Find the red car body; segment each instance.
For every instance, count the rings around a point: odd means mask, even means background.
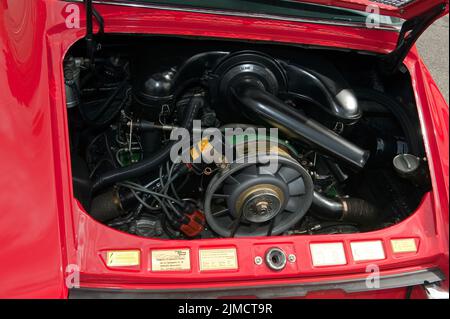
[[[85,288],[101,288],[132,292],[140,290],[156,293],[163,291],[176,298],[190,292],[198,297],[244,296],[271,297],[297,297],[404,298],[409,284],[390,284],[387,280],[381,289],[369,290],[359,289],[356,283],[366,279],[368,262],[355,262],[350,252],[350,242],[371,240],[382,241],[386,257],[376,262],[382,279],[402,278],[403,274],[412,274],[417,278],[424,274],[440,274],[441,288],[448,289],[449,261],[449,113],[448,106],[416,49],[411,49],[404,62],[411,76],[432,179],[432,191],[427,193],[417,211],[401,223],[382,230],[358,234],[198,240],[186,241],[145,239],[116,231],[98,223],[87,214],[73,197],[63,74],[63,59],[69,47],[85,35],[84,18],[79,29],[68,29],[65,24],[67,2],[56,0],[0,0],[0,181],[0,244],[0,297],[31,298],[66,298],[73,293],[65,283],[72,264],[80,270],[80,287]],[[398,33],[390,30],[371,29],[240,16],[97,4],[96,8],[105,20],[105,33],[177,35],[214,38],[240,39],[310,45],[385,53],[395,49]],[[150,248],[188,248],[191,252],[191,271],[153,273],[149,268]],[[199,248],[237,247],[239,270],[206,273],[199,270],[197,255]],[[275,244],[297,254],[299,261],[281,273],[256,268],[253,261],[258,252]],[[308,246],[312,243],[340,242],[344,245],[347,263],[339,266],[313,267]],[[110,269],[106,266],[104,253],[109,249],[136,249],[141,251],[141,266]],[[394,254],[389,240],[413,237],[418,248],[416,253]],[[369,2],[361,1],[310,1],[344,6],[356,9]],[[417,6],[408,7],[401,17],[410,18],[421,10],[420,6],[430,1],[419,1]],[[416,283],[411,296],[425,297],[424,290]],[[277,295],[268,294],[268,289],[275,293],[279,287],[293,288]],[[400,14],[388,6],[382,6],[382,13]],[[80,13],[85,11],[79,2]],[[346,281],[356,285],[345,286]]]

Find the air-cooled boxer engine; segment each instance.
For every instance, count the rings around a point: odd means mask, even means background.
[[[93,218],[112,227],[141,236],[161,238],[195,238],[261,236],[323,232],[355,232],[379,228],[400,220],[395,205],[388,208],[373,199],[385,193],[402,198],[397,202],[409,213],[428,186],[427,168],[422,156],[423,148],[417,132],[410,128],[416,125],[414,115],[406,114],[399,102],[372,88],[354,88],[334,64],[326,57],[302,55],[301,59],[277,57],[264,51],[234,50],[204,50],[181,60],[176,54],[148,63],[146,56],[138,51],[129,52],[108,51],[94,61],[71,52],[65,62],[66,93],[71,139],[75,196]],[[175,156],[174,149],[182,144],[176,132],[184,132],[184,144],[189,146]],[[384,173],[387,185],[379,194],[372,194]]]

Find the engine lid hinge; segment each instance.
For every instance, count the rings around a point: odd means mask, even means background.
[[[98,34],[104,34],[104,20],[98,11],[94,8],[92,0],[84,0],[86,15],[86,34],[85,39],[87,43],[87,55],[92,64],[93,62],[95,52],[99,50],[99,45],[95,39],[93,24],[94,24],[94,17],[97,22],[99,26]]]
[[[441,15],[445,12],[447,5],[445,1],[420,15],[404,22],[400,31],[396,47],[392,52],[382,58],[382,63],[381,63],[383,71],[389,74],[394,73],[401,69],[404,60],[411,49],[422,33]]]

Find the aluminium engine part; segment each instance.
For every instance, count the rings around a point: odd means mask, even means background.
[[[65,84],[66,104],[67,108],[72,108],[76,106],[80,103],[80,76],[81,72],[79,59],[76,59],[72,57],[68,57],[64,62],[64,78]]]
[[[130,226],[129,232],[139,236],[150,238],[155,237],[160,237],[164,236],[164,232],[161,219],[159,216],[148,214],[146,214],[135,220]]]
[[[312,202],[314,186],[310,175],[300,164],[287,155],[270,153],[270,154],[246,155],[245,161],[240,163],[236,162],[232,163],[225,169],[213,177],[206,191],[204,207],[206,219],[211,229],[222,237],[279,235],[295,225],[306,213]]]

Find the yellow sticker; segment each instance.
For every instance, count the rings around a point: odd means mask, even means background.
[[[138,250],[117,250],[115,251],[108,251],[107,254],[107,266],[112,267],[136,266],[140,265],[140,251]]]
[[[190,249],[174,249],[172,250],[153,250],[151,253],[152,271],[177,271],[190,270]]]
[[[234,270],[238,269],[237,257],[237,253],[235,248],[228,248],[224,249],[200,249],[199,251],[200,271],[215,270]]]
[[[202,140],[198,142],[196,146],[192,147],[191,152],[191,156],[193,160],[195,160],[199,157],[200,157],[202,153],[209,151],[212,149],[212,146],[207,138],[203,138]]]
[[[413,238],[409,238],[407,239],[399,239],[391,240],[391,244],[393,252],[396,253],[416,252],[417,252],[417,248],[415,240]]]

